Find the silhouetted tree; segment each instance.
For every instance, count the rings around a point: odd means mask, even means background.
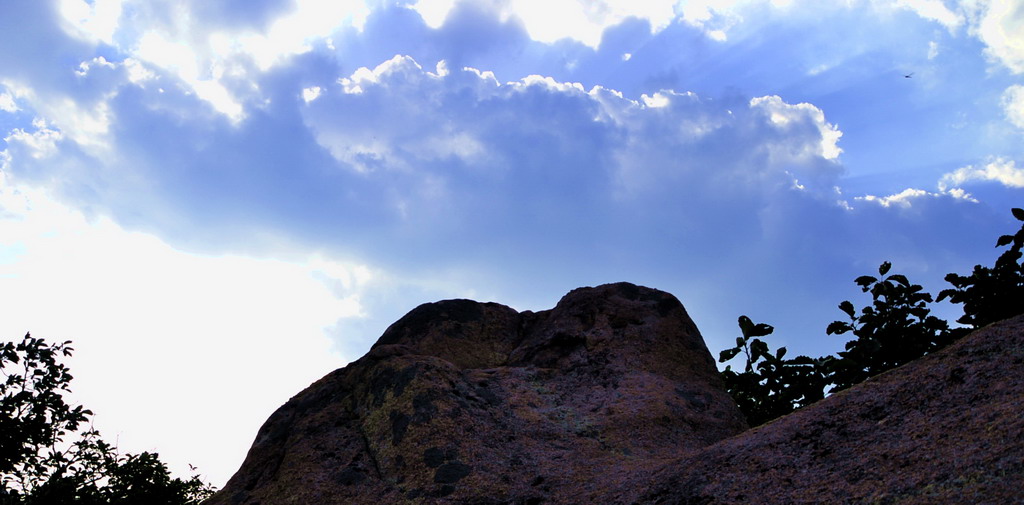
[[[947,346],[966,332],[966,328],[950,328],[947,322],[931,315],[932,296],[900,274],[888,274],[892,265],[885,261],[878,269],[879,277],[861,276],[854,280],[865,293],[870,293],[873,301],[858,312],[850,301],[841,302],[838,307],[849,317],[849,321],[835,321],[826,328],[828,335],[852,333],[854,337],[836,357],[782,359],[786,351],[781,347],[774,355],[760,338],[773,333],[773,326],[755,323],[745,316],[738,318],[743,337],[738,337],[736,347],[722,351],[718,361],[725,363],[743,352],[746,358],[745,371],[737,373],[729,366],[721,373],[728,390],[751,425],[756,426],[823,398],[829,385],[828,393],[848,388],[877,374],[902,365]],[[1021,262],[1024,245],[1024,223],[1016,234],[999,236],[995,247],[1008,247],[991,268],[977,265],[969,277],[950,273],[944,278],[954,287],[940,292],[938,301],[948,297],[952,303],[963,303],[964,313],[957,321],[975,328],[1024,313],[1024,266]],[[1012,208],[1013,217],[1024,222],[1024,209]]]
[[[98,432],[87,425],[92,412],[80,406],[69,406],[62,395],[68,392],[72,378],[67,367],[58,360],[72,354],[69,340],[53,346],[27,333],[20,343],[8,342],[0,346],[0,368],[5,378],[0,387],[0,505],[42,505],[59,504],[100,505],[194,505],[210,496],[214,490],[195,476],[187,481],[171,477],[165,465],[152,453],[122,455],[112,446],[101,439]]]
[[[842,334],[852,332],[856,338],[848,342],[838,355],[815,358],[800,356],[791,360],[782,359],[787,350],[783,347],[773,354],[761,337],[771,334],[775,328],[767,324],[754,324],[746,315],[738,318],[742,336],[737,338],[736,347],[722,351],[718,361],[725,363],[743,352],[746,358],[744,372],[735,372],[728,366],[721,372],[727,388],[751,426],[759,425],[822,399],[826,394],[847,388],[877,374],[906,363],[948,345],[954,338],[946,322],[931,315],[927,305],[933,298],[919,285],[910,283],[903,274],[886,275],[892,267],[888,261],[878,267],[881,278],[862,276],[855,280],[864,292],[872,294],[872,303],[858,313],[850,301],[839,303],[839,308],[848,315],[850,321],[834,321],[826,330],[828,334]]]
[[[1024,223],[1014,235],[1001,235],[997,241],[996,247],[1011,246],[1002,253],[991,268],[976,265],[970,276],[961,276],[954,273],[948,274],[944,279],[954,287],[939,292],[938,300],[948,297],[952,303],[962,303],[964,314],[957,322],[976,328],[1004,319],[1024,313],[1024,265],[1021,261],[1024,244]],[[1024,209],[1014,207],[1011,212],[1015,218],[1024,222]]]

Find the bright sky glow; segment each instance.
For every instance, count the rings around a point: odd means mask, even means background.
[[[122,13],[122,0],[94,0],[90,2],[82,0],[60,0],[60,11],[66,21],[70,26],[69,32],[89,40],[97,40],[111,45]]]
[[[679,295],[714,351],[731,344],[740,313],[777,327],[774,344],[805,355],[835,352],[843,342],[823,335],[841,300],[864,301],[852,280],[886,260],[933,293],[944,287],[943,275],[993,261],[995,237],[1013,230],[1009,208],[1024,203],[1024,9],[1015,0],[714,0],[586,1],[424,0],[401,2],[332,1],[10,0],[0,6],[0,207],[0,329],[7,340],[29,331],[51,340],[74,340],[75,398],[97,412],[97,426],[129,451],[156,450],[182,475],[190,462],[218,486],[236,470],[259,426],[274,409],[313,380],[363,354],[388,325],[419,303],[457,296],[496,301],[522,309],[547,309],[572,287],[627,280]]]
[[[73,339],[78,350],[73,362],[76,398],[97,412],[97,428],[115,427],[124,448],[160,451],[180,466],[207,443],[193,436],[209,421],[196,412],[210,412],[227,406],[246,412],[245,433],[222,432],[223,443],[234,448],[216,455],[210,464],[237,464],[237,451],[245,452],[264,414],[284,398],[319,378],[320,372],[353,357],[341,355],[322,331],[342,319],[362,316],[359,292],[374,279],[368,268],[315,258],[299,263],[232,256],[211,257],[178,252],[151,235],[125,231],[107,219],[90,220],[35,191],[12,190],[8,185],[0,196],[5,215],[0,222],[0,280],[0,302],[8,313],[33,322],[33,334],[56,340]],[[0,329],[13,336],[25,331],[20,323],[6,317]],[[154,418],[179,425],[172,431]],[[113,365],[113,356],[125,356]]]

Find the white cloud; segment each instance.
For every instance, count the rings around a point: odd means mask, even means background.
[[[4,91],[6,92],[0,93],[0,110],[5,112],[12,113],[18,112],[20,109],[17,105],[14,98],[11,93]]]
[[[16,128],[10,132],[3,140],[9,144],[17,144],[23,146],[31,157],[37,159],[41,159],[49,157],[58,152],[57,148],[57,144],[63,137],[61,131],[50,128],[45,121],[37,119],[34,123],[34,131],[27,131],[20,128]],[[4,151],[10,156],[9,149]]]
[[[318,140],[337,159],[348,164],[362,172],[370,172],[385,166],[398,171],[413,170],[418,161],[441,160],[453,157],[463,160],[470,160],[483,154],[484,149],[470,128],[443,117],[429,117],[418,100],[423,99],[428,106],[445,106],[439,102],[444,91],[443,82],[451,75],[445,64],[438,64],[436,73],[426,71],[409,56],[396,56],[372,69],[360,68],[347,77],[338,80],[341,95],[350,95],[354,100],[383,101],[371,117],[352,117],[364,126],[350,129],[348,121],[339,129],[331,108],[341,106],[335,96],[328,108],[316,108],[331,91],[321,90],[307,115]],[[444,192],[436,179],[423,181],[422,192],[440,197]],[[528,81],[554,86],[562,84],[531,76]],[[488,78],[478,73],[473,75],[475,80],[484,81]],[[411,94],[406,96],[392,85]],[[424,128],[425,123],[435,127]]]
[[[955,188],[947,190],[943,188],[938,193],[914,188],[908,188],[900,192],[889,196],[880,197],[873,195],[867,195],[860,197],[855,197],[855,200],[868,202],[877,204],[885,208],[893,208],[908,209],[912,208],[915,202],[925,199],[935,199],[943,197],[949,197],[955,200],[961,200],[974,203],[979,203],[972,196],[961,189]]]
[[[53,148],[56,142],[64,138],[70,139],[83,148],[100,151],[109,148],[107,135],[112,119],[109,106],[104,99],[93,104],[78,102],[69,97],[48,97],[44,100],[31,90],[22,88],[17,95],[33,105],[39,116],[33,122],[34,131],[30,133],[23,128],[17,128],[10,132],[7,140],[23,143],[34,152],[33,156],[38,158]]]
[[[243,107],[227,89],[223,84],[215,80],[198,80],[191,83],[191,84],[197,96],[211,104],[215,110],[222,113],[236,123],[244,119],[245,112]]]
[[[128,71],[128,80],[134,84],[138,84],[155,79],[157,75],[146,67],[147,66],[135,58],[127,58],[121,62]]]
[[[784,179],[783,187],[792,187],[794,177],[815,193],[830,192],[842,167],[838,166],[840,130],[826,120],[823,111],[808,103],[788,104],[775,95],[736,104],[736,115],[723,104],[691,93],[662,91],[631,100],[612,90],[596,87],[588,91],[580,84],[535,75],[501,85],[485,72],[469,68],[443,75],[428,72],[409,57],[396,57],[372,69],[361,68],[341,80],[336,88],[324,89],[303,113],[318,142],[338,160],[365,174],[380,171],[407,174],[422,197],[456,202],[459,197],[451,187],[460,184],[452,168],[433,170],[426,168],[443,160],[470,167],[473,173],[496,175],[532,171],[522,166],[523,151],[536,151],[538,163],[544,159],[557,168],[557,180],[586,176],[576,166],[609,164],[621,186],[604,194],[632,195],[664,186],[659,178],[686,173],[694,179],[709,180],[728,175],[748,182]],[[682,167],[705,164],[717,168],[706,172]],[[737,142],[730,152],[723,156],[721,142]],[[608,135],[609,142],[593,139]],[[412,203],[403,198],[403,209]],[[715,160],[720,154],[729,161]]]
[[[1005,90],[1002,96],[1002,104],[1006,118],[1014,125],[1019,128],[1024,129],[1024,85],[1012,85]]]
[[[311,102],[317,98],[320,94],[322,90],[319,86],[315,86],[311,87],[302,89],[302,96],[303,100],[307,103]]]
[[[80,63],[78,69],[74,73],[79,77],[84,77],[88,75],[90,70],[95,67],[98,68],[115,69],[116,65],[106,60],[103,56],[98,56],[89,61],[84,61]]]
[[[873,195],[866,195],[862,197],[855,197],[855,200],[859,200],[876,203],[884,207],[890,207],[895,206],[903,208],[909,208],[914,199],[930,196],[934,196],[934,193],[930,193],[924,190],[908,188],[901,192],[892,195],[881,197]]]
[[[949,197],[956,200],[978,203],[977,199],[961,187],[974,182],[996,182],[1008,188],[1024,188],[1024,168],[1018,167],[1013,160],[998,157],[981,166],[969,165],[943,175],[938,182],[938,192],[931,192],[921,189],[909,188],[892,195],[881,197],[873,195],[866,195],[854,199],[877,204],[887,208],[891,207],[909,209],[918,201],[943,197]]]
[[[667,107],[671,102],[668,93],[657,92],[652,95],[642,94],[641,97],[641,101],[645,107],[652,108],[660,108]]]
[[[949,9],[942,0],[896,0],[896,5],[900,7],[909,9],[913,11],[923,18],[940,23],[948,29],[951,33],[964,23],[964,19],[962,15]]]
[[[241,121],[245,116],[243,106],[236,98],[219,80],[222,76],[218,62],[210,62],[205,66],[200,58],[190,46],[183,42],[170,40],[157,31],[149,31],[140,39],[133,60],[138,59],[160,67],[175,74],[189,85],[195,92],[198,97],[206,101],[216,110],[222,113],[235,122]],[[144,78],[145,74],[135,73],[136,77]]]
[[[138,83],[153,77],[147,66],[160,68],[184,81],[199,97],[236,123],[245,118],[245,100],[228,84],[231,79],[252,82],[258,75],[252,70],[265,71],[291,56],[307,52],[339,28],[349,26],[361,29],[370,11],[364,0],[294,0],[286,12],[276,12],[280,8],[270,3],[253,7],[254,12],[266,11],[266,22],[259,22],[263,14],[247,14],[236,18],[255,17],[249,24],[235,22],[216,5],[190,1],[180,2],[154,1],[129,3],[133,24],[118,24],[123,12],[121,0],[98,0],[92,3],[81,0],[61,0],[60,8],[66,31],[73,36],[114,45],[126,55],[131,82]]]
[[[1016,74],[1024,73],[1024,11],[1019,2],[1012,0],[962,0],[962,4],[971,17],[970,31],[987,45],[986,52],[991,58],[1001,63]]]
[[[240,35],[233,41],[246,54],[254,59],[261,70],[266,70],[288,56],[308,52],[315,41],[325,40],[335,30],[344,26],[352,26],[361,30],[370,12],[364,0],[296,0],[294,10],[274,21],[266,32],[250,32]],[[220,37],[232,37],[228,34],[220,33]]]
[[[419,0],[411,7],[417,11],[429,27],[436,29],[442,26],[448,14],[455,6],[457,0]]]
[[[983,166],[977,167],[972,165],[960,168],[953,172],[946,174],[940,179],[939,186],[942,191],[948,188],[957,188],[966,183],[973,181],[993,181],[1012,188],[1024,188],[1024,167],[1017,167],[1013,160],[1002,158],[996,158]]]
[[[638,0],[629,2],[605,1],[582,2],[578,0],[523,0],[514,2],[488,1],[503,21],[513,17],[519,19],[533,40],[550,43],[563,39],[573,39],[594,48],[598,47],[605,29],[621,22],[629,16],[649,20],[653,32],[661,31],[675,19],[677,4],[676,0]],[[440,27],[449,13],[460,2],[453,0],[419,0],[413,7],[433,29]]]
[[[134,54],[137,59],[148,62],[165,69],[173,72],[187,82],[192,82],[201,78],[200,67],[197,56],[192,48],[184,41],[176,41],[170,40],[164,35],[155,30],[146,32],[138,41]]]
[[[829,160],[836,160],[843,150],[837,146],[842,134],[837,126],[826,121],[822,110],[809,103],[789,104],[784,102],[780,96],[765,96],[752,99],[749,105],[753,108],[758,108],[767,112],[772,123],[783,129],[800,124],[812,124],[820,134],[820,141],[818,148],[807,154],[822,157]]]
[[[108,44],[113,44],[114,38],[122,12],[122,0],[94,0],[90,1],[80,0],[60,0],[59,9],[68,27],[70,33],[89,41],[101,41]]]

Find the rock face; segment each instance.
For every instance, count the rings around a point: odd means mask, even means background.
[[[948,348],[878,376],[799,411],[709,447],[695,455],[684,457],[651,476],[650,485],[630,486],[638,503],[705,504],[818,504],[822,503],[891,504],[1024,504],[1024,315],[973,332]]]
[[[573,290],[550,311],[520,313],[501,305],[454,299],[420,306],[389,327],[366,356],[322,378],[276,411],[262,427],[242,467],[208,505],[464,503],[471,504],[607,503],[625,499],[656,470],[747,428],[743,418],[722,386],[715,364],[697,329],[678,300],[666,293],[625,283]]]

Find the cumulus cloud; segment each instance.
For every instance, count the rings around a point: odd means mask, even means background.
[[[1024,188],[1024,168],[1017,167],[1015,161],[1007,158],[998,157],[980,166],[970,165],[959,168],[942,176],[938,182],[938,192],[930,192],[922,189],[908,188],[898,193],[886,196],[865,195],[854,199],[876,204],[886,208],[908,209],[926,200],[946,198],[976,203],[980,201],[965,190],[964,186],[984,182],[995,182],[1006,188],[1014,189]]]
[[[1010,1],[988,0],[963,0],[962,4],[973,20],[969,31],[987,45],[986,52],[992,59],[999,62],[1015,74],[1024,73],[1024,11],[1017,2]]]
[[[603,237],[623,236],[639,244],[664,235],[714,257],[713,249],[735,247],[743,235],[715,238],[722,225],[761,234],[757,212],[791,197],[825,209],[840,209],[834,187],[840,184],[840,131],[818,107],[773,96],[751,99],[740,96],[715,98],[667,90],[634,99],[604,87],[590,87],[540,76],[504,82],[489,72],[440,64],[428,70],[410,57],[401,56],[327,80],[296,79],[316,59],[300,60],[271,72],[259,84],[269,104],[236,125],[222,118],[156,68],[154,79],[134,83],[123,63],[102,72],[121,72],[106,100],[112,122],[107,138],[117,156],[92,156],[67,135],[52,140],[60,155],[37,161],[27,137],[9,139],[9,171],[16,179],[50,186],[77,205],[114,216],[120,223],[158,233],[177,246],[205,250],[273,251],[285,244],[312,244],[355,257],[372,258],[384,268],[408,273],[428,265],[470,268],[482,260],[507,262],[509,271],[527,268],[537,254],[559,262],[583,247],[595,263],[607,265],[621,256]],[[773,221],[804,208],[781,206],[772,212]],[[702,221],[713,214],[718,224],[710,227]],[[701,248],[702,241],[715,241],[717,248]],[[533,243],[529,256],[519,248]]]
[[[976,166],[972,165],[960,168],[943,176],[939,183],[940,189],[957,188],[967,183],[975,181],[990,181],[997,182],[1009,188],[1024,188],[1024,167],[1017,167],[1015,161],[1004,158],[997,158],[982,166]]]
[[[913,188],[908,188],[900,192],[886,196],[881,197],[873,195],[860,196],[854,198],[857,200],[874,203],[886,208],[910,209],[915,202],[919,202],[925,199],[934,199],[946,197],[978,203],[972,196],[960,188],[942,189],[939,193]]]
[[[838,163],[840,130],[827,122],[821,110],[809,104],[788,104],[779,97],[729,101],[703,98],[695,94],[664,91],[634,101],[603,87],[590,88],[537,76],[501,83],[491,74],[470,68],[428,71],[409,57],[396,57],[372,69],[359,69],[330,87],[303,108],[305,122],[317,140],[339,163],[370,181],[389,181],[388,201],[399,221],[431,219],[430,229],[460,233],[486,226],[483,220],[500,209],[521,208],[506,224],[513,235],[535,225],[571,242],[580,237],[577,232],[559,229],[569,215],[604,214],[604,205],[621,205],[624,212],[645,199],[671,198],[671,188],[705,188],[707,192],[765,194],[799,186],[829,198],[842,169]],[[690,205],[713,197],[694,195]]]

